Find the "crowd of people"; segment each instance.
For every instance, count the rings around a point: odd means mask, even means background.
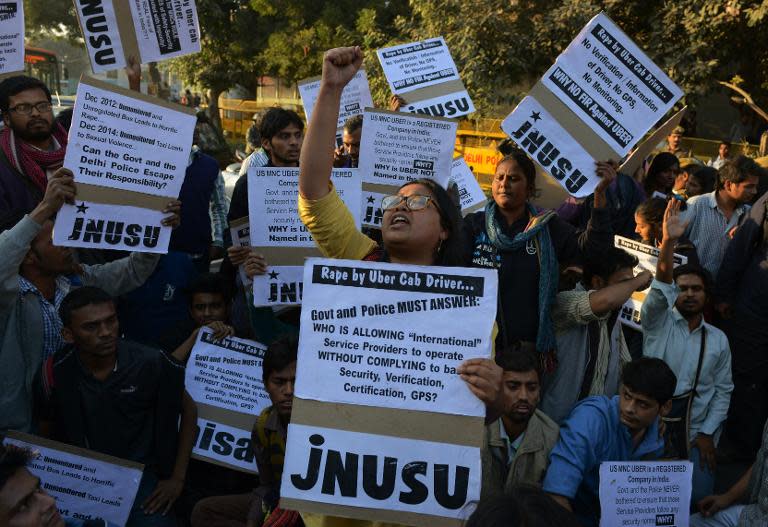
[[[69,123],[53,118],[50,93],[43,82],[19,75],[0,82],[0,108],[5,126],[0,135],[0,304],[0,429],[26,432],[146,465],[128,526],[368,525],[372,523],[306,514],[280,508],[279,492],[298,361],[299,308],[278,312],[253,306],[245,279],[268,271],[270,256],[230,244],[228,225],[249,215],[247,167],[299,167],[298,215],[326,257],[403,264],[478,267],[498,270],[499,289],[493,359],[468,359],[457,372],[486,407],[480,502],[466,525],[599,525],[599,470],[601,462],[682,459],[693,462],[692,526],[764,526],[768,524],[768,282],[768,194],[757,195],[765,179],[762,168],[746,156],[731,157],[726,141],[708,168],[680,149],[680,130],[674,130],[665,146],[638,175],[618,173],[618,160],[599,160],[593,169],[600,182],[588,200],[566,202],[556,211],[536,208],[536,166],[524,150],[508,146],[496,167],[487,207],[462,218],[457,197],[430,179],[410,181],[382,200],[383,219],[380,232],[361,232],[331,182],[332,167],[358,167],[363,119],[350,118],[336,147],[336,128],[342,90],[362,65],[360,48],[338,48],[325,53],[319,92],[308,127],[295,112],[275,107],[263,113],[247,135],[252,149],[228,204],[216,161],[193,145],[179,199],[168,202],[166,224],[174,227],[168,255],[71,249],[51,244],[56,212],[77,198],[76,176],[63,166]],[[267,346],[261,374],[272,404],[256,418],[251,440],[259,477],[189,458],[197,433],[197,408],[184,386],[184,366],[202,327],[211,328],[216,339],[232,336],[254,339]],[[31,452],[8,446],[0,448],[0,525],[61,525],[55,503],[28,469]],[[638,257],[614,245],[615,234],[659,250],[657,268],[636,273]],[[622,323],[622,309],[635,292],[646,291],[637,330]],[[749,468],[726,492],[717,467],[724,459]],[[219,272],[210,273],[210,260],[225,256]],[[68,518],[70,525],[94,524]]]

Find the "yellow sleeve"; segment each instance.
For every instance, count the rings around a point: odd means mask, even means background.
[[[352,215],[335,190],[331,182],[329,194],[317,200],[306,199],[299,194],[298,205],[299,216],[313,237],[317,246],[326,257],[335,258],[360,260],[372,252],[377,246],[376,242],[361,233],[355,226]]]

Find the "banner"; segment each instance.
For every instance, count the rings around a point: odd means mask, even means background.
[[[689,507],[692,490],[693,464],[689,461],[659,462],[635,462],[605,462],[601,464],[599,476],[600,480],[599,496],[601,509],[600,527],[605,527],[650,525],[655,526],[681,527],[689,525]]]
[[[378,192],[371,190],[364,185],[361,202],[362,208],[361,217],[362,226],[371,228],[382,229],[383,212],[381,208],[381,202],[384,197],[390,194]]]
[[[143,2],[139,0],[73,0],[93,71],[99,73],[126,67],[126,57],[133,55],[142,63],[155,62],[201,51],[200,32],[194,0],[170,0]]]
[[[445,187],[450,176],[457,128],[457,123],[450,120],[370,109],[365,112],[360,150],[359,167],[364,183],[385,185],[395,189],[407,182],[422,178],[433,179],[441,185]]]
[[[468,214],[484,208],[487,200],[486,196],[476,179],[472,171],[462,156],[453,159],[450,180],[458,185],[459,194],[459,198],[462,215]]]
[[[473,103],[460,78],[458,71],[443,36],[419,42],[409,43],[377,50],[378,57],[392,93],[401,96],[406,102],[399,111],[451,118],[457,118],[475,111]]]
[[[248,217],[245,217],[234,220],[229,224],[232,241],[232,245],[236,247],[250,247],[250,226]],[[242,265],[238,266],[238,271],[242,284],[247,288],[252,285],[252,279],[248,278]]]
[[[363,114],[365,108],[374,107],[365,70],[360,69],[344,88],[341,97],[337,127],[337,132],[341,133],[345,121],[353,116]],[[303,80],[298,83],[298,88],[307,122],[310,122],[312,113],[320,87],[320,76]]]
[[[25,53],[24,38],[25,40],[24,9],[22,0],[7,0],[0,3],[0,74],[6,74],[24,71],[25,66],[24,61]]]
[[[638,258],[639,263],[634,269],[635,275],[647,270],[655,276],[660,249],[644,244],[641,242],[616,235],[614,238],[615,243],[615,247],[622,249]],[[622,307],[619,316],[621,322],[626,325],[640,331],[642,330],[641,323],[641,310],[643,302],[651,287],[641,292],[636,291],[632,295]],[[676,254],[673,255],[673,265],[676,267],[687,263],[687,257]]]
[[[196,458],[248,472],[257,473],[252,449],[251,432],[254,423],[261,411],[272,404],[262,382],[262,362],[266,347],[259,343],[234,337],[228,337],[219,341],[213,340],[213,332],[204,326],[199,333],[188,362],[185,373],[185,388],[198,406],[198,427],[192,454]]]
[[[125,525],[130,514],[142,476],[144,465],[19,432],[8,431],[4,443],[31,449],[37,456],[28,464],[27,469],[41,480],[41,488],[55,499],[58,510],[63,517],[80,520],[104,520],[112,524]]]
[[[254,277],[253,284],[254,306],[280,306],[301,305],[303,290],[303,266],[269,266],[266,274]]]

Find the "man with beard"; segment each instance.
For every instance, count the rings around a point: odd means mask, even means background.
[[[503,390],[510,411],[486,427],[482,452],[482,478],[481,499],[511,491],[514,485],[521,484],[540,485],[546,472],[550,452],[557,441],[559,429],[556,423],[536,408],[540,398],[541,381],[540,376],[540,359],[534,352],[522,350],[497,353],[496,360],[503,370]]]
[[[43,82],[29,76],[13,76],[0,82],[0,109],[5,127],[0,133],[0,219],[31,212],[44,195],[48,179],[63,163],[67,141],[67,133],[61,125],[54,123],[50,91]]]
[[[704,321],[703,313],[709,288],[709,275],[703,268],[689,264],[673,268],[674,246],[687,227],[679,218],[680,201],[669,200],[662,227],[662,240],[655,279],[642,306],[641,321],[644,336],[643,349],[644,356],[660,358],[668,364],[677,377],[675,398],[685,404],[684,397],[693,397],[688,416],[672,414],[671,418],[682,418],[688,422],[687,437],[682,438],[683,446],[676,449],[675,456],[690,457],[694,465],[692,499],[694,503],[713,493],[716,458],[715,450],[723,424],[727,417],[733,385],[731,374],[731,355],[728,340],[722,331]]]

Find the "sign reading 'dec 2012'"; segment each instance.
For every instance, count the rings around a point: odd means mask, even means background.
[[[195,0],[170,0],[145,2],[134,0],[74,0],[77,13],[93,71],[97,73],[126,67],[126,55],[135,55],[140,63],[155,62],[201,51],[200,34]],[[133,48],[134,37],[136,44]]]
[[[24,71],[24,56],[25,52],[24,45],[25,32],[24,23],[24,11],[22,0],[0,1],[0,74]]]

